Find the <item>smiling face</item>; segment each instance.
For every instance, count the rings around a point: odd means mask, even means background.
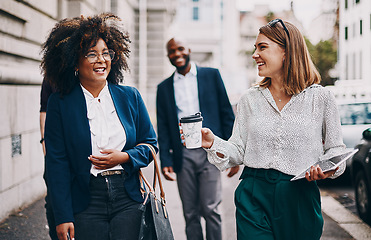
[[[255,45],[256,49],[252,57],[256,62],[258,66],[258,75],[262,77],[267,77],[272,79],[281,78],[283,75],[283,63],[285,54],[285,50],[279,45],[268,38],[264,34],[259,34],[256,40]]]
[[[178,72],[184,75],[190,70],[190,49],[187,47],[185,45],[182,41],[175,39],[171,39],[167,44],[167,51],[168,57],[172,65],[176,67]]]
[[[109,49],[103,39],[99,39],[94,47],[89,48],[88,52],[82,56],[80,56],[77,69],[79,73],[79,77],[80,83],[84,86],[104,86],[107,78],[111,69],[111,62],[104,59],[102,54],[107,53]],[[99,56],[96,62],[90,63],[85,56],[89,56],[89,54],[95,54]]]

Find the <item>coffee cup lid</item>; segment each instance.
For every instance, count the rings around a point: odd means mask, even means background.
[[[199,112],[193,115],[182,117],[180,120],[181,123],[189,123],[198,122],[203,120],[203,117],[201,116],[201,112]]]

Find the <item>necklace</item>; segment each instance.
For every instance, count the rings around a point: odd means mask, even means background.
[[[279,101],[277,102],[282,102],[282,99],[280,98],[275,94],[274,95],[272,91],[270,91],[271,95],[272,95],[273,99],[277,99]],[[269,88],[268,87],[268,89],[269,89]]]
[[[279,101],[277,102],[282,102],[282,99],[278,97],[277,96],[272,94],[274,100],[275,98]]]

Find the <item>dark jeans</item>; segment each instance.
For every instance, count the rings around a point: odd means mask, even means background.
[[[75,215],[75,239],[80,240],[137,240],[139,234],[141,218],[141,212],[139,209],[140,203],[134,201],[129,197],[127,192],[124,187],[125,174],[120,175],[102,176],[98,175],[98,177],[91,176],[90,187],[91,199],[89,207],[82,212]]]
[[[49,228],[49,235],[52,240],[58,240],[58,238],[56,232],[56,228],[54,216],[54,213],[50,203],[48,199],[48,196],[45,197],[45,202],[46,216]]]

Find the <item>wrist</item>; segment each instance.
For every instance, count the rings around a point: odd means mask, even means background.
[[[129,157],[128,153],[124,152],[121,152],[122,158],[122,163],[124,163],[128,162],[129,158]]]
[[[40,143],[41,145],[43,143],[45,139],[43,138],[41,138]]]
[[[210,149],[213,145],[214,141],[213,139],[211,143],[207,143],[209,144],[203,148],[207,149]]]

